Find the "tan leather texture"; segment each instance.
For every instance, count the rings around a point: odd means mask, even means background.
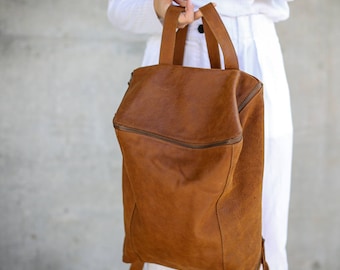
[[[176,40],[183,40],[183,35],[176,39],[176,23],[180,9],[172,6],[165,17],[160,64],[136,69],[133,73],[128,89],[115,115],[113,121],[123,158],[123,193],[125,236],[123,261],[133,264],[130,269],[141,270],[145,261],[183,270],[252,270],[259,269],[261,262],[268,269],[265,259],[261,233],[261,202],[264,146],[263,139],[264,133],[262,84],[258,79],[239,70],[236,55],[229,37],[212,4],[201,8],[205,23],[205,30],[209,27],[209,37],[212,51],[216,42],[220,45],[226,61],[226,69],[208,69],[183,67],[178,57],[183,52],[181,46],[176,45]],[[216,60],[216,54],[210,58]]]

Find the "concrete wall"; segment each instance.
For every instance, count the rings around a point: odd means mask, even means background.
[[[305,1],[297,0],[291,4],[291,19],[277,26],[281,39],[291,91],[295,131],[295,142],[289,235],[288,251],[292,269],[328,269],[340,269],[340,199],[339,195],[340,185],[340,96],[339,87],[336,81],[338,77],[338,67],[340,63],[340,32],[338,28],[340,24],[339,14],[340,10],[340,2],[336,0],[329,0],[323,1],[311,0]]]
[[[140,64],[144,45],[142,41],[126,37],[111,28],[106,18],[106,0],[95,1],[9,0],[0,0],[0,270],[121,270],[129,268],[120,262],[123,234],[120,174],[120,154],[111,123],[112,117],[126,88],[131,70]],[[288,249],[291,269],[295,270],[340,269],[340,200],[338,194],[340,187],[339,177],[340,109],[337,105],[340,97],[336,83],[336,72],[339,61],[339,20],[340,4],[339,0],[309,1],[298,0],[291,5],[292,15],[291,20],[278,24],[290,84],[295,127],[295,145]]]

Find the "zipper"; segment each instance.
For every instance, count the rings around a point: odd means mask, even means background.
[[[242,139],[242,135],[233,138],[220,141],[206,144],[194,144],[188,143],[174,139],[166,137],[161,135],[146,131],[130,127],[123,126],[118,124],[114,124],[114,128],[118,129],[119,130],[133,133],[150,137],[168,142],[174,144],[184,147],[194,149],[202,149],[215,147],[219,146],[226,145],[234,144],[241,141]]]
[[[249,102],[258,92],[261,88],[262,87],[262,83],[259,82],[253,89],[250,93],[241,103],[238,107],[238,108],[239,114]]]

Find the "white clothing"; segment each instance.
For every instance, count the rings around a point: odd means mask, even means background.
[[[265,116],[265,167],[263,187],[263,226],[262,231],[265,241],[266,256],[270,269],[279,270],[288,270],[286,250],[287,231],[292,151],[292,126],[289,90],[285,74],[281,50],[272,17],[255,12],[250,15],[238,16],[222,16],[223,21],[227,28],[238,56],[240,69],[253,75],[260,79],[264,84]],[[148,40],[143,61],[143,65],[157,64],[159,56],[160,36],[157,29],[162,27],[157,18],[153,26],[139,25],[144,24],[152,24],[151,16],[156,16],[150,14],[150,9],[153,10],[152,0],[110,0],[108,15],[111,21],[120,20],[115,15],[124,13],[130,20],[129,25],[122,25],[123,29],[145,34],[148,29],[152,35]],[[184,59],[184,65],[198,67],[210,67],[204,35],[196,31],[201,21],[195,21],[189,28],[186,44]],[[260,3],[282,3],[278,7],[282,8],[280,14],[287,8],[286,1],[267,1],[236,0],[224,2],[255,4]],[[165,270],[169,268],[153,264],[145,264],[145,270]],[[210,1],[198,0],[194,2],[204,4]],[[135,16],[142,11],[145,11],[143,20],[141,15]],[[287,15],[276,15],[276,19],[283,18]],[[215,1],[218,5],[222,5],[223,0]],[[268,10],[276,6],[268,4]]]
[[[160,34],[162,30],[162,26],[159,22],[158,18],[154,11],[153,4],[153,0],[108,0],[108,17],[111,23],[119,29],[139,34]],[[216,8],[221,15],[222,16],[236,17],[245,15],[258,14],[263,14],[275,22],[289,18],[289,8],[287,2],[293,0],[216,0],[212,1],[204,0],[191,0],[197,9],[199,7],[210,2],[216,3]]]
[[[218,0],[212,2],[217,3],[216,8],[221,16],[236,17],[255,14],[261,14],[265,15],[270,18],[275,22],[287,19],[289,15],[289,8],[286,0],[231,0]],[[208,2],[205,0],[193,0],[194,4],[197,8],[206,4]]]

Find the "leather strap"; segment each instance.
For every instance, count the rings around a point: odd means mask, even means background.
[[[223,54],[224,58],[225,68],[235,69],[239,69],[238,60],[235,50],[229,35],[221,19],[212,3],[210,3],[200,8],[204,18],[212,32],[218,43],[221,47]]]
[[[218,43],[221,47],[224,58],[225,68],[235,69],[239,69],[236,53],[228,33],[214,6],[211,2],[200,9],[203,15],[203,20],[210,62],[212,68],[220,68]],[[180,29],[176,32],[178,18],[183,9],[183,8],[171,5],[168,9],[164,21],[159,63],[162,64],[182,64],[183,59],[185,42],[187,30],[187,27]]]
[[[176,65],[183,65],[183,61],[185,48],[185,44],[188,28],[188,26],[184,27],[186,28],[179,29],[177,30],[176,35],[175,51],[174,55],[173,64]]]
[[[208,52],[211,68],[221,69],[221,63],[219,49],[217,41],[207,22],[205,18],[203,17],[202,19],[203,23],[203,27],[205,35],[207,46]]]
[[[171,5],[167,10],[164,20],[163,25],[163,30],[161,44],[160,53],[159,64],[173,64],[174,58],[175,46],[176,38],[175,40],[176,35],[176,31],[178,18],[180,14],[183,10],[183,8]]]

